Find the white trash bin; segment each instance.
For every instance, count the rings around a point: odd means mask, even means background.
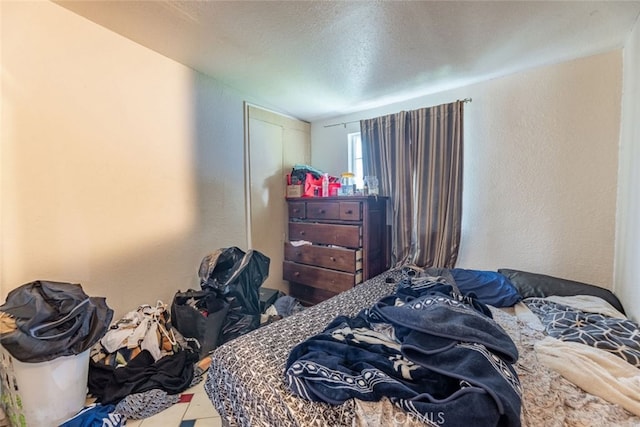
[[[22,362],[12,357],[6,349],[0,345],[1,401],[7,417],[13,427],[40,427],[57,426],[77,413],[85,406],[87,394],[88,382],[89,358],[90,348],[79,355],[59,357],[50,361],[35,363],[28,363]]]

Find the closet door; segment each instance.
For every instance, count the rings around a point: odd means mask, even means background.
[[[246,163],[248,218],[248,248],[258,250],[270,258],[269,275],[263,286],[288,292],[288,283],[282,280],[283,247],[286,236],[287,215],[285,197],[286,183],[284,179],[295,163],[309,164],[310,160],[310,127],[308,123],[253,106],[247,105],[245,109],[246,125]]]

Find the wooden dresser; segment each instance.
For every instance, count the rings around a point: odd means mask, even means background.
[[[315,304],[350,288],[386,270],[389,257],[386,218],[387,197],[379,197],[342,196],[342,197],[288,198],[288,240],[285,244],[285,252],[283,270],[283,278],[290,282],[289,294],[305,304]],[[313,244],[295,244],[302,241],[310,242]]]

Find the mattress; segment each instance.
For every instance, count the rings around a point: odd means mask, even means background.
[[[408,419],[402,410],[384,399],[379,402],[363,402],[353,398],[339,405],[308,401],[296,396],[288,389],[285,379],[285,364],[292,348],[306,339],[321,332],[338,315],[353,316],[394,291],[401,276],[401,271],[388,271],[330,299],[296,314],[266,325],[219,347],[211,354],[212,361],[204,388],[212,403],[221,416],[224,426],[315,426],[440,425],[438,418],[426,423]],[[515,317],[513,309],[499,309],[490,307],[494,319],[512,339],[519,352],[519,358],[514,367],[518,375],[522,389],[521,423],[525,426],[565,426],[640,425],[640,419],[620,406],[584,391],[538,361],[533,345],[545,338],[545,332]]]

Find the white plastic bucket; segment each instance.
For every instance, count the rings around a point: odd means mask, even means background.
[[[89,359],[90,349],[78,355],[60,357],[50,361],[35,363],[25,363],[13,358],[7,350],[0,346],[0,362],[2,402],[6,415],[12,426],[27,427],[40,427],[57,426],[77,413],[85,406],[87,394]]]

